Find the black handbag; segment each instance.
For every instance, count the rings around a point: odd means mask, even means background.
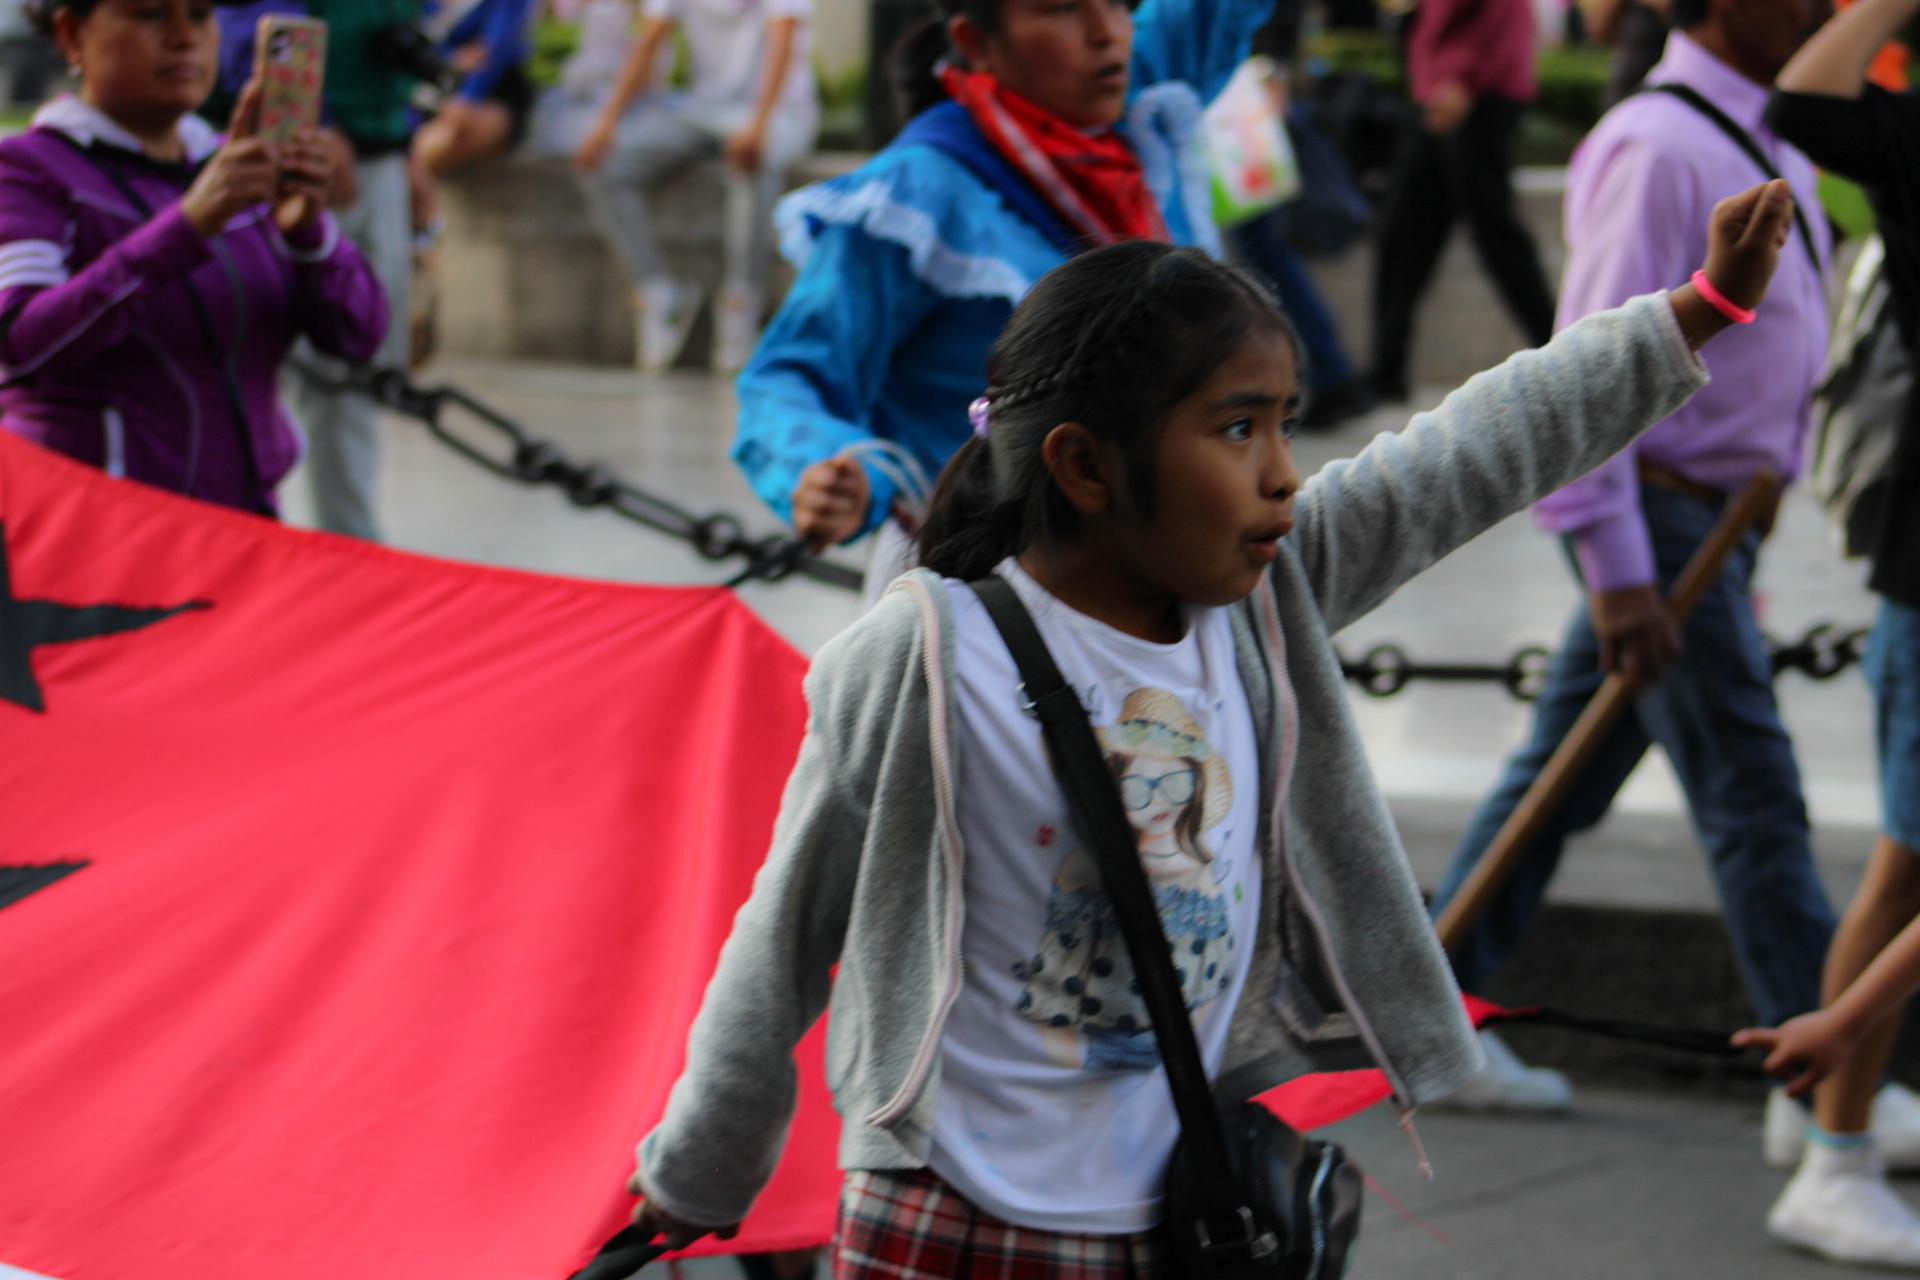
[[[1129,819],[1084,707],[1062,677],[1030,615],[1010,583],[994,575],[971,583],[1002,636],[1020,673],[1025,705],[1039,720],[1063,794],[1087,838],[1128,949],[1166,1070],[1183,1133],[1167,1176],[1162,1227],[1168,1280],[1334,1280],[1344,1273],[1360,1223],[1362,1175],[1338,1145],[1304,1137],[1257,1103],[1216,1099],[1207,1080],[1193,1027]]]

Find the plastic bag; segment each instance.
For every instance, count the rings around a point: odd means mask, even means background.
[[[1294,198],[1301,190],[1299,167],[1286,129],[1277,111],[1267,80],[1277,72],[1271,60],[1257,55],[1242,64],[1203,115],[1203,130],[1212,179],[1214,221],[1223,228],[1244,222]]]

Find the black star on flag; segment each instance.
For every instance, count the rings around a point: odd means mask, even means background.
[[[0,909],[10,905],[61,880],[88,865],[86,861],[25,865],[0,865]]]
[[[73,606],[48,600],[15,598],[12,592],[4,522],[0,522],[0,699],[40,713],[46,710],[44,695],[33,670],[32,655],[37,646],[101,637],[142,629],[181,612],[212,607],[205,601],[192,601],[172,607],[131,607],[112,604]]]

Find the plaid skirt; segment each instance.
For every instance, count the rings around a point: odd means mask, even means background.
[[[1024,1228],[987,1215],[928,1170],[848,1171],[833,1244],[832,1271],[833,1280],[1160,1280],[1160,1245],[1153,1231],[1126,1235],[1071,1234]]]

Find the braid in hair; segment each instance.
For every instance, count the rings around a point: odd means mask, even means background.
[[[1153,515],[1153,462],[1161,423],[1169,410],[1197,388],[1253,332],[1292,332],[1269,295],[1246,275],[1195,250],[1136,240],[1084,253],[1042,278],[1017,309],[989,359],[989,433],[969,439],[943,471],[919,535],[921,563],[945,576],[972,580],[1036,541],[1071,537],[1079,517],[1054,484],[1044,457],[1045,438],[1062,422],[1078,422],[1119,449],[1126,463],[1133,513],[1145,520]]]

